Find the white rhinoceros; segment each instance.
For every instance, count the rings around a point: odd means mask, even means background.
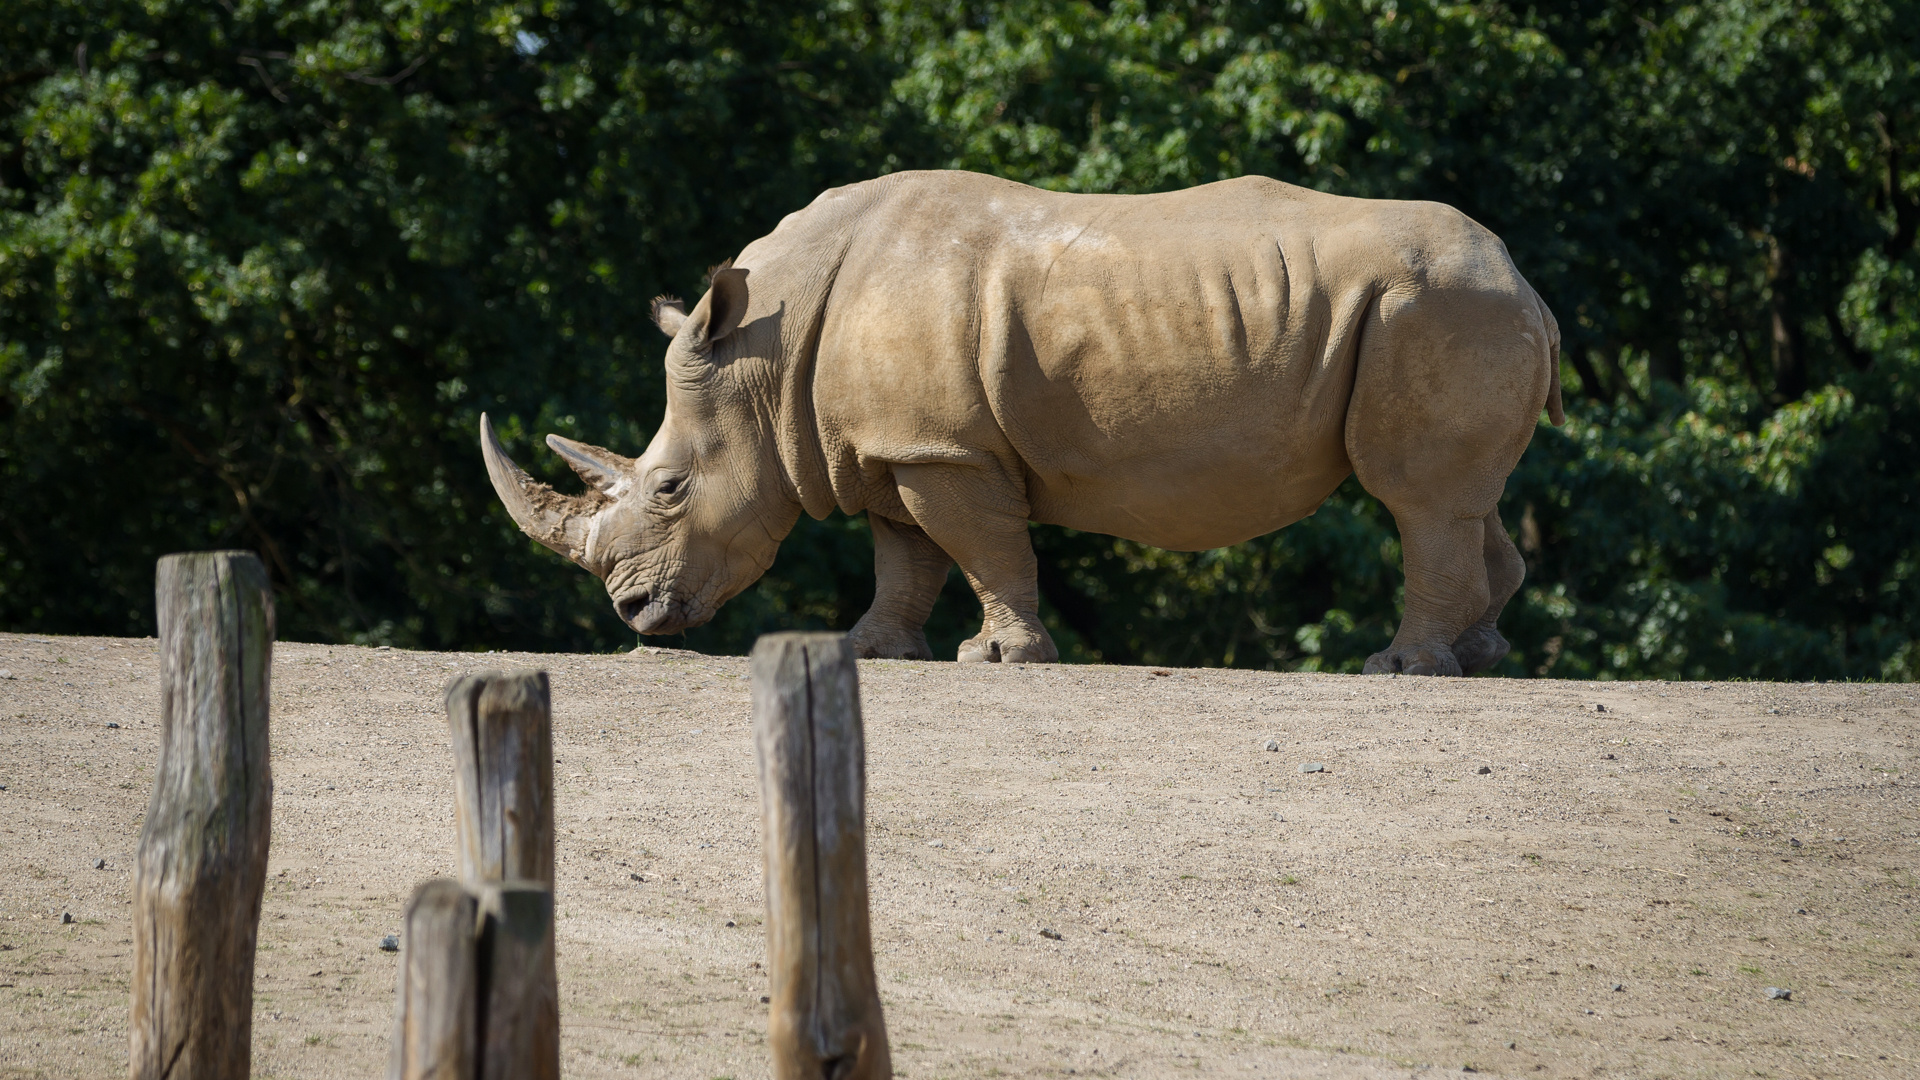
[[[1406,614],[1390,646],[1369,658],[1366,670],[1459,675],[1489,667],[1508,651],[1495,621],[1525,572],[1495,506],[1545,407],[1561,423],[1557,323],[1494,234],[1444,204],[1340,198],[1254,176],[1153,196],[1059,194],[967,172],[906,172],[827,191],[720,269],[690,314],[676,299],[656,300],[653,318],[668,336],[666,418],[638,460],[549,434],[547,441],[593,489],[571,497],[533,480],[509,460],[483,416],[481,442],[494,488],[524,532],[602,578],[621,619],[645,635],[698,626],[763,573],[799,514],[868,513],[876,550],[877,596],[850,636],[858,656],[932,658],[922,629],[950,565],[957,562],[985,608],[982,631],[959,647],[959,660],[1053,662],[1058,651],[1039,618],[1030,520],[1190,551],[1234,544],[1309,516],[1350,472],[1393,513],[1404,541]]]

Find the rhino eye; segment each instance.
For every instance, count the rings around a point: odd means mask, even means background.
[[[660,482],[656,490],[656,494],[662,496],[669,496],[675,493],[679,489],[681,482],[678,478],[668,478]]]

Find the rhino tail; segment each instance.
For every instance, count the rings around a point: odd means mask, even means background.
[[[1562,426],[1565,420],[1560,373],[1560,341],[1556,333],[1550,342],[1549,353],[1549,373],[1550,379],[1546,403],[1546,408],[1553,426]]]

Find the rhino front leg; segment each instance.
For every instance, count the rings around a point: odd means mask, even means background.
[[[1023,494],[1005,479],[983,468],[954,465],[896,465],[894,474],[902,502],[928,536],[956,561],[983,605],[982,632],[960,644],[957,659],[962,662],[1057,662],[1058,650],[1038,616],[1037,563],[1027,531],[1027,507]]]
[[[875,547],[876,590],[873,605],[849,633],[848,641],[857,657],[926,660],[934,659],[923,628],[954,560],[916,524],[896,522],[870,512],[868,516]]]

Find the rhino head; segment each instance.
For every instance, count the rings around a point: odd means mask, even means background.
[[[528,536],[584,567],[603,581],[620,620],[642,634],[672,634],[707,622],[726,601],[748,587],[765,571],[800,512],[756,409],[752,389],[732,361],[748,299],[746,272],[724,264],[714,270],[711,288],[688,314],[677,300],[662,297],[654,302],[654,322],[673,339],[666,358],[668,400],[664,421],[638,460],[549,433],[545,441],[590,487],[581,495],[565,495],[529,476],[507,456],[485,414],[481,418],[481,446],[493,487],[514,520]]]

